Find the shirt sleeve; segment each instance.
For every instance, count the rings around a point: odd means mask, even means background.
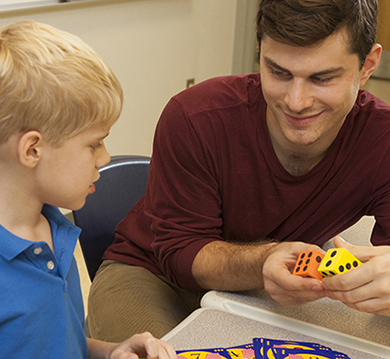
[[[216,164],[217,160],[215,150],[210,139],[214,135],[210,127],[196,130],[193,125],[196,118],[190,120],[180,104],[172,99],[165,108],[157,125],[153,148],[153,155],[149,173],[148,186],[148,194],[145,205],[148,212],[152,219],[152,226],[153,238],[152,249],[164,274],[173,282],[184,288],[193,289],[200,289],[192,275],[192,263],[199,250],[208,243],[215,240],[222,240],[222,226],[221,209],[222,203],[219,193]]]

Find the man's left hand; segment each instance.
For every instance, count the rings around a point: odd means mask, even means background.
[[[362,265],[345,273],[322,279],[326,289],[325,291],[327,296],[332,299],[341,301],[348,306],[359,311],[380,315],[390,316],[390,246],[355,246],[344,241],[339,237],[335,237],[334,242],[336,248],[345,248],[361,261]]]

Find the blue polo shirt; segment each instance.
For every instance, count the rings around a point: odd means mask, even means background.
[[[83,330],[84,322],[84,311],[79,277],[76,263],[73,254],[80,230],[76,227],[54,207],[45,205],[42,212],[50,224],[53,240],[55,255],[45,242],[33,242],[17,237],[0,226],[0,358],[27,359],[59,359],[64,358],[71,359],[88,358],[88,352],[86,340]]]

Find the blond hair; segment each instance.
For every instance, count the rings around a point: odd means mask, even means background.
[[[53,143],[59,143],[96,124],[112,126],[120,116],[123,102],[123,92],[119,82],[111,70],[101,57],[78,37],[47,25],[29,21],[21,21],[0,29],[0,144],[5,142],[13,134],[36,130],[42,133],[46,140]]]

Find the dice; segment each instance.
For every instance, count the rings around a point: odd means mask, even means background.
[[[343,248],[337,248],[333,249],[329,249],[326,254],[317,270],[325,277],[343,273],[361,265],[361,262],[355,257],[347,250]]]
[[[324,257],[323,253],[317,250],[308,250],[310,251],[305,251],[300,254],[292,274],[304,277],[316,278],[317,279],[322,280],[323,276],[318,270],[320,264]]]

